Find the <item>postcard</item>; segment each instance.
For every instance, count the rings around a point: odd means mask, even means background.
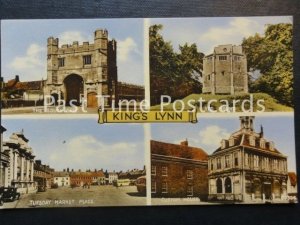
[[[0,208],[106,207],[137,206],[236,204],[277,204],[298,202],[295,149],[293,83],[293,16],[271,16],[267,17],[220,17],[172,18],[90,19],[1,20],[1,133]]]

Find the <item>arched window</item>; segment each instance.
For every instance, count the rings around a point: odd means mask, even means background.
[[[222,181],[219,177],[217,180],[217,193],[222,193]]]
[[[231,180],[228,176],[225,180],[225,193],[232,193],[232,189]]]

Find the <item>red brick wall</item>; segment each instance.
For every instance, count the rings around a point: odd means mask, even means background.
[[[208,194],[208,183],[207,170],[207,166],[201,165],[196,165],[183,163],[179,163],[167,162],[165,163],[152,161],[152,165],[156,167],[156,174],[154,177],[152,174],[152,181],[156,181],[156,193],[152,193],[152,197],[187,197],[187,186],[192,184],[193,188],[193,197],[199,197],[202,199],[206,199]],[[162,182],[167,182],[168,189],[168,193],[162,193]],[[168,170],[167,176],[162,176],[162,166],[167,166]],[[193,170],[193,179],[187,179],[187,170]]]

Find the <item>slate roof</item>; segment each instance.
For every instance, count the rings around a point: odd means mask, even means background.
[[[283,155],[278,149],[274,147],[272,151],[270,148],[270,141],[265,140],[265,148],[262,148],[260,144],[260,134],[253,131],[248,131],[244,132],[240,130],[240,131],[233,133],[227,141],[226,139],[227,142],[232,138],[236,139],[233,146],[228,146],[228,142],[226,148],[221,148],[221,146],[214,151],[213,154],[220,152],[234,146],[241,146],[249,148],[256,149],[256,150],[266,152],[283,156]],[[254,135],[255,139],[255,145],[250,145],[249,137]]]
[[[67,172],[53,172],[53,176],[56,177],[69,177],[69,173]]]
[[[45,85],[45,81],[43,80],[32,81],[20,82],[18,78],[14,78],[16,79],[9,80],[5,85],[4,90],[26,90],[42,90],[43,86]]]
[[[202,149],[201,148],[191,147],[187,145],[182,145],[167,143],[151,140],[151,152],[152,154],[156,154],[170,156],[188,159],[201,160],[207,160],[208,156],[206,152]]]

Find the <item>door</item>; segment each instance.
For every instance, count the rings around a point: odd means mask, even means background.
[[[265,198],[267,199],[271,199],[272,195],[271,188],[271,183],[264,183],[264,190]]]
[[[68,75],[64,80],[64,82],[66,89],[66,104],[69,105],[70,105],[70,101],[74,101],[72,103],[77,106],[80,105],[80,95],[83,94],[83,80],[81,76],[74,74],[70,74],[72,75]]]
[[[87,107],[94,108],[95,108],[99,105],[97,103],[97,99],[96,95],[98,95],[94,92],[90,92],[92,93],[88,93],[87,96]]]

